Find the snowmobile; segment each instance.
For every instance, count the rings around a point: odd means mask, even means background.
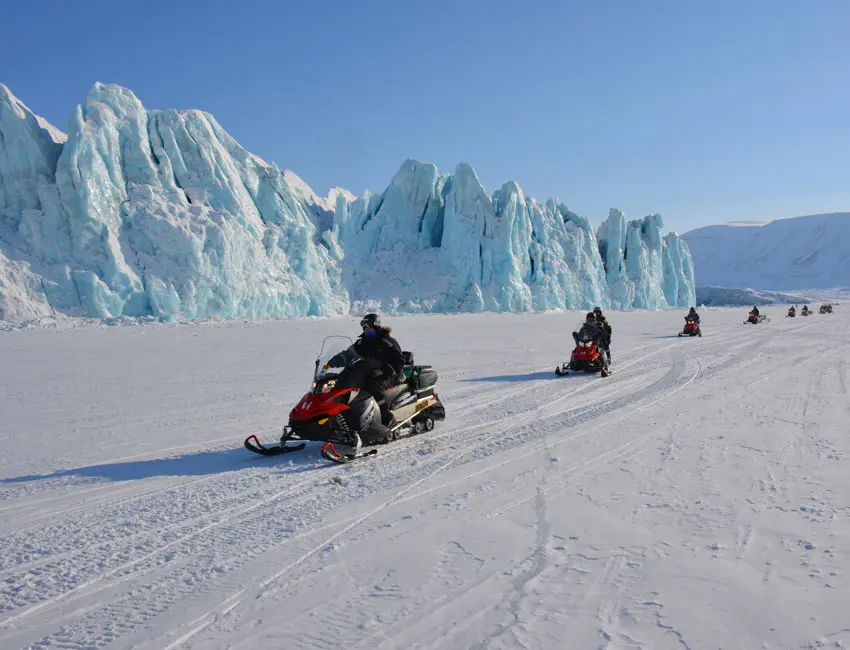
[[[380,371],[379,363],[359,357],[350,338],[343,336],[331,336],[324,339],[315,367],[311,388],[290,412],[288,424],[284,428],[278,445],[265,447],[254,434],[245,439],[244,446],[252,452],[269,456],[298,451],[304,448],[307,441],[325,442],[320,451],[324,458],[337,463],[346,463],[358,458],[377,454],[377,448],[364,452],[360,434],[375,433],[375,427],[381,423],[381,410],[375,398],[363,388],[369,375]],[[385,423],[392,433],[392,440],[433,430],[436,420],[445,420],[445,410],[435,390],[438,374],[431,366],[415,365],[412,353],[405,351],[404,382],[384,392],[383,396],[389,405],[389,423]],[[290,445],[288,441],[301,441]]]
[[[701,330],[697,321],[693,320],[686,319],[686,321],[682,331],[677,335],[681,337],[684,336],[697,336],[702,337]]]
[[[789,309],[786,317],[790,317],[792,318],[796,317],[796,311],[794,307],[793,306],[790,308]]]
[[[801,311],[801,316],[807,316],[811,315],[812,312],[806,307],[805,305]]]
[[[769,322],[769,318],[766,315],[760,314],[757,317],[754,313],[750,313],[746,321],[743,322],[746,324],[759,324],[766,321]]]
[[[823,315],[824,314],[831,313],[831,306],[825,304],[820,306],[819,310],[819,314]]]
[[[570,370],[588,373],[600,372],[601,377],[607,377],[610,373],[604,366],[604,359],[598,345],[593,341],[587,329],[583,329],[584,320],[575,331],[579,332],[577,344],[572,353],[570,359],[555,368],[556,376],[567,376]]]

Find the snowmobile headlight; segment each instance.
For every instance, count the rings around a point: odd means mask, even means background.
[[[328,380],[330,381],[326,382],[322,388],[322,393],[327,393],[331,391],[335,385],[335,380]]]

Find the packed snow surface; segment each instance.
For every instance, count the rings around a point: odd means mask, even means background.
[[[557,199],[537,202],[511,181],[489,195],[469,164],[459,164],[453,174],[439,174],[434,165],[407,159],[384,192],[357,197],[337,187],[321,198],[291,170],[283,171],[246,151],[209,114],[195,110],[148,110],[130,90],[113,84],[96,84],[69,120],[67,136],[50,126],[0,84],[0,320],[19,322],[57,313],[106,319],[151,316],[164,320],[327,316],[371,309],[394,312],[527,311],[604,307],[653,309],[693,303],[695,273],[687,247],[674,232],[662,237],[663,222],[658,214],[630,222],[615,209],[595,234],[588,220],[575,214]]]
[[[569,353],[570,332],[580,313],[421,315],[389,319],[403,347],[437,369],[448,418],[431,433],[382,447],[376,457],[343,467],[324,463],[313,444],[301,453],[272,459],[252,455],[240,443],[251,432],[270,442],[307,385],[323,335],[357,333],[350,317],[198,326],[161,325],[17,331],[0,334],[0,635],[3,648],[125,649],[514,648],[778,649],[850,647],[847,604],[850,600],[850,463],[846,422],[850,416],[850,314],[838,307],[833,315],[786,319],[781,308],[766,308],[770,323],[744,326],[745,310],[702,310],[704,338],[677,338],[685,311],[613,314],[613,375],[556,378],[552,368]]]
[[[699,270],[699,284],[733,288],[749,287],[761,290],[786,291],[850,287],[850,212],[843,212],[799,217],[768,222],[736,223],[699,228],[682,235],[690,250],[693,263]]]

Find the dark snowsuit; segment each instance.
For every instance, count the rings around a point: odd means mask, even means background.
[[[404,358],[401,347],[395,338],[391,336],[389,328],[378,328],[374,336],[366,336],[362,335],[354,342],[354,349],[362,358],[376,362],[381,366],[380,375],[376,376],[369,375],[365,382],[364,389],[374,397],[380,408],[383,422],[387,423],[390,419],[389,407],[384,396],[384,391],[403,382],[403,374]]]
[[[379,362],[381,366],[381,376],[375,385],[380,386],[379,391],[386,390],[391,387],[397,385],[403,375],[404,358],[401,347],[395,338],[390,335],[390,330],[386,328],[379,328],[374,336],[369,337],[361,335],[354,343],[355,350],[361,357]]]
[[[691,311],[685,316],[685,320],[688,321],[695,321],[698,325],[700,322],[700,317],[696,311]]]
[[[606,366],[610,363],[610,349],[612,334],[612,328],[610,324],[603,315],[596,315],[596,322],[597,326],[600,330],[600,345],[606,352],[607,359]]]

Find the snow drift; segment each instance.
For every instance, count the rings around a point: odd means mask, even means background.
[[[772,221],[708,226],[685,233],[681,238],[687,242],[695,266],[700,268],[700,284],[726,287],[751,287],[756,289],[780,291],[850,287],[850,212],[814,215]]]
[[[539,204],[511,181],[490,196],[470,165],[460,164],[452,175],[441,175],[433,165],[408,159],[383,193],[356,197],[339,188],[320,198],[300,178],[247,152],[209,115],[200,111],[147,110],[127,88],[97,83],[69,120],[67,136],[33,113],[2,84],[0,92],[0,318],[15,321],[56,312],[99,318],[154,316],[158,319],[326,316],[371,307],[389,311],[522,311],[585,308],[596,304],[615,309],[655,309],[694,303],[693,265],[686,244],[673,233],[662,238],[660,215],[629,223],[615,210],[595,235],[588,220],[573,213],[555,198]]]

